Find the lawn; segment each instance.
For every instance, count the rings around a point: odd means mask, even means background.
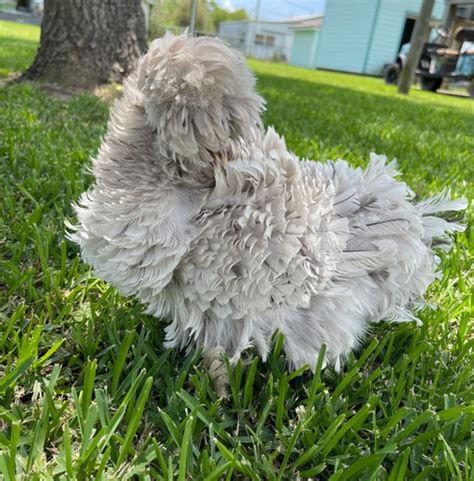
[[[106,127],[108,106],[92,95],[77,96],[68,101],[53,99],[36,84],[5,84],[0,87],[0,461],[0,479],[57,480],[85,479],[274,480],[474,480],[473,430],[474,416],[474,339],[472,263],[474,251],[472,226],[457,237],[453,250],[443,258],[443,275],[430,289],[428,299],[440,307],[420,313],[423,326],[380,324],[339,375],[332,370],[288,374],[278,338],[267,364],[256,359],[245,369],[240,366],[231,371],[230,397],[218,400],[197,352],[183,354],[162,349],[164,323],[143,314],[143,305],[123,298],[107,284],[93,277],[89,268],[80,261],[78,250],[64,238],[64,218],[72,218],[71,204],[93,180],[87,170]],[[378,79],[299,69],[281,65],[250,61],[258,77],[258,88],[268,101],[265,123],[274,125],[298,155],[318,160],[341,157],[364,166],[371,150],[398,158],[405,180],[426,195],[449,186],[455,195],[472,195],[474,174],[474,103],[468,100],[415,91],[403,99]],[[25,69],[32,60],[40,33],[37,27],[0,22],[0,76]]]

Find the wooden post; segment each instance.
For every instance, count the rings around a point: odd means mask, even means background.
[[[423,48],[424,42],[427,36],[432,11],[435,0],[423,0],[419,15],[416,21],[413,33],[410,42],[411,46],[408,54],[406,63],[402,70],[398,89],[398,93],[404,94],[408,94],[412,83],[414,79],[416,69],[419,63]]]

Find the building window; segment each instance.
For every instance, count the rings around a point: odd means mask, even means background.
[[[273,36],[268,35],[256,34],[255,39],[255,43],[256,45],[260,45],[273,46],[275,41],[275,37]]]

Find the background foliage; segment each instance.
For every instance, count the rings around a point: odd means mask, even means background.
[[[183,29],[189,26],[191,15],[191,8],[192,0],[162,0],[153,5],[150,22],[150,37],[153,38],[163,34],[168,29],[176,30]],[[196,22],[196,31],[209,33],[216,32],[221,21],[244,20],[248,19],[248,15],[245,9],[237,9],[231,12],[219,6],[215,0],[207,0],[198,2]]]

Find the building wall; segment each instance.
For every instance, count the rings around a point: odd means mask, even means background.
[[[316,54],[316,66],[322,68],[374,75],[380,75],[385,64],[393,62],[398,52],[406,18],[410,16],[415,17],[420,9],[423,0],[327,0],[327,6]],[[436,0],[432,15],[433,19],[442,19],[444,8],[444,0]]]
[[[276,59],[288,61],[290,56],[293,39],[293,31],[288,24],[269,22],[235,21],[236,22],[221,22],[219,26],[219,31],[218,36],[229,43],[234,47],[243,51],[245,55],[261,59],[268,60]],[[271,44],[264,42],[270,36],[273,40]],[[258,43],[257,38],[263,38],[263,43]]]
[[[219,29],[218,36],[222,39],[227,42],[235,48],[240,50],[245,51],[248,32],[248,22],[242,21],[234,22],[221,22],[219,25]]]
[[[381,75],[385,64],[394,62],[399,49],[402,35],[407,17],[416,17],[421,7],[422,0],[382,0],[380,6],[377,21],[376,19],[371,45],[367,53],[367,59],[363,73],[374,75]],[[444,9],[444,0],[437,0],[432,11],[432,18],[438,20],[442,20]]]
[[[248,44],[247,55],[256,58],[267,60],[281,60],[288,61],[290,56],[292,44],[294,38],[293,31],[288,25],[269,22],[250,22],[249,31],[249,40]],[[271,36],[274,40],[273,45],[263,44],[258,44],[254,41],[258,34],[266,38]]]
[[[295,30],[292,48],[289,63],[293,65],[309,68],[315,68],[315,56],[319,33],[319,29],[315,28],[310,28],[312,29]]]
[[[364,65],[366,54],[370,40],[370,34],[376,14],[376,7],[380,0],[328,0],[318,43],[316,57],[316,66],[320,68],[345,71],[358,73],[362,73]]]

